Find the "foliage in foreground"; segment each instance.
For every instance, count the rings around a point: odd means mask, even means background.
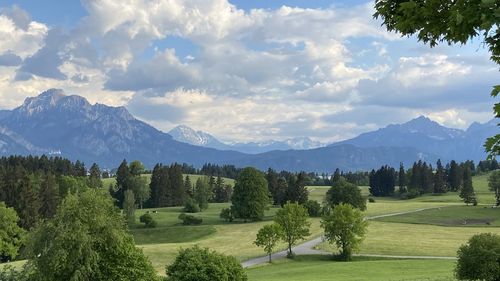
[[[18,226],[19,218],[17,214],[13,208],[7,208],[3,202],[0,202],[0,262],[4,262],[12,259],[16,257],[18,253],[19,249],[23,243],[23,238],[25,234],[24,230]]]
[[[53,220],[47,222],[36,229],[29,244],[29,265],[33,267],[34,275],[33,280],[44,281],[125,280],[144,281],[157,280],[157,275],[150,262],[140,249],[136,248],[132,236],[125,231],[125,222],[109,196],[104,196],[96,190],[89,190],[77,195],[69,195],[62,203]]]
[[[174,262],[166,267],[167,281],[212,281],[216,280],[221,281],[246,281],[247,277],[242,267],[234,257],[221,254],[214,251],[211,251],[207,248],[201,248],[197,245],[190,248],[180,250]]]
[[[456,270],[455,268],[456,277],[461,280],[475,280],[496,281],[500,281],[500,236],[492,233],[485,233],[472,236],[467,244],[461,246],[458,252],[458,260]]]

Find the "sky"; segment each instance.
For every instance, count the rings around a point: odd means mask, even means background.
[[[0,5],[0,109],[12,109],[21,104],[26,97],[35,96],[49,88],[61,88],[67,93],[85,96],[90,102],[125,107],[138,118],[165,132],[180,124],[208,132],[225,141],[258,141],[305,137],[324,142],[335,142],[394,123],[402,123],[423,114],[445,126],[465,129],[474,121],[485,122],[493,118],[492,109],[494,101],[488,94],[500,78],[498,66],[489,60],[489,53],[478,37],[464,45],[429,47],[413,38],[387,32],[373,16],[373,1],[352,0],[348,1],[304,0],[285,1],[247,0],[56,0],[43,1],[23,0],[1,0]]]

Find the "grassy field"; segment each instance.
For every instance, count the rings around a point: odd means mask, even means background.
[[[354,258],[354,261],[348,263],[332,261],[329,256],[300,256],[292,260],[283,260],[277,261],[272,265],[265,265],[247,270],[250,281],[264,280],[267,281],[303,281],[307,280],[324,281],[360,280],[381,281],[399,280],[412,281],[437,281],[454,280],[453,275],[454,261],[446,260],[394,260],[384,259]]]
[[[374,221],[370,221],[368,229],[368,233],[361,247],[360,254],[402,255],[407,256],[443,256],[454,257],[460,245],[464,244],[472,235],[480,233],[489,232],[500,234],[500,227],[448,227],[420,224],[391,223]],[[337,252],[337,248],[325,242],[320,244],[318,248],[329,251]]]
[[[481,206],[475,207],[466,207],[461,201],[456,192],[438,196],[428,195],[409,200],[402,200],[392,197],[376,198],[376,203],[368,203],[365,213],[367,217],[418,210],[428,208],[437,208],[414,213],[382,218],[370,222],[368,234],[361,248],[361,253],[369,254],[420,256],[455,256],[458,247],[474,234],[484,232],[500,233],[500,209],[483,208],[494,202],[494,197],[487,187],[487,175],[472,178]],[[142,248],[160,274],[165,274],[165,266],[174,259],[179,249],[197,244],[235,257],[241,261],[264,254],[263,250],[253,244],[257,232],[262,226],[271,222],[277,207],[267,210],[263,221],[246,223],[240,222],[226,223],[219,218],[220,211],[230,205],[229,203],[212,203],[205,212],[193,214],[204,219],[200,226],[182,226],[177,216],[182,212],[182,207],[136,210],[137,221],[130,229],[139,247]],[[295,261],[282,260],[270,265],[248,269],[250,280],[414,280],[452,280],[454,261],[440,260],[397,260],[357,258],[355,262],[349,263],[334,262],[327,257],[298,257]],[[149,211],[158,223],[157,229],[145,229],[138,221],[139,216]],[[322,202],[329,187],[319,186],[308,187],[310,199]],[[310,238],[322,235],[319,218],[313,218]],[[336,252],[336,248],[324,242],[317,247],[325,250]],[[468,218],[469,222],[477,222],[466,225],[460,225],[462,218]],[[105,179],[105,186],[114,183],[114,179]],[[363,195],[368,195],[368,187],[361,187]],[[199,176],[190,175],[194,183]],[[226,183],[234,184],[234,180],[226,179]],[[286,246],[282,244],[278,247],[283,250]]]
[[[264,225],[272,222],[272,219],[277,208],[271,208],[266,211],[264,220],[259,222],[251,222],[247,223],[239,222],[227,223],[219,218],[219,214],[222,208],[228,207],[229,203],[212,203],[206,211],[192,215],[203,218],[203,223],[199,226],[183,226],[177,217],[182,212],[182,208],[179,207],[139,210],[135,213],[137,218],[145,212],[149,211],[158,223],[157,228],[151,229],[145,229],[137,221],[130,231],[134,235],[136,242],[144,251],[151,260],[158,271],[163,274],[165,265],[171,262],[180,248],[185,248],[197,244],[203,247],[207,247],[220,252],[234,256],[241,261],[264,254],[263,250],[253,244],[257,231]],[[310,237],[318,237],[321,233],[319,219],[311,219],[312,224]],[[286,245],[282,244],[280,248],[284,249]],[[158,213],[151,213],[154,209]]]
[[[456,206],[451,206],[419,212],[395,216],[388,217],[377,219],[379,221],[418,224],[426,224],[446,226],[464,226],[475,227],[479,226],[486,227],[500,226],[500,208],[492,208],[484,206],[470,206],[458,205]]]

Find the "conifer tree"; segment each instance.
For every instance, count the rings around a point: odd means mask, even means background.
[[[450,191],[455,191],[453,192],[459,191],[462,185],[462,182],[463,172],[460,167],[453,159],[450,163],[450,169],[448,173],[448,183]]]
[[[403,164],[404,163],[400,163],[400,166],[398,176],[399,192],[401,193],[405,193],[406,191],[406,175],[405,170]]]
[[[59,192],[59,188],[56,180],[54,176],[50,173],[45,175],[40,188],[39,196],[41,203],[40,214],[44,219],[52,218],[55,214],[60,201]]]
[[[436,172],[434,176],[434,190],[433,192],[438,194],[441,193],[445,193],[447,190],[445,178],[445,171],[442,165],[441,160],[437,160]]]
[[[463,185],[460,191],[459,195],[467,205],[471,204],[472,203],[477,203],[476,201],[475,194],[472,181],[472,174],[470,169],[466,168],[465,168],[463,172]]]
[[[91,187],[98,188],[102,188],[103,186],[103,184],[101,178],[101,172],[99,166],[95,163],[93,163],[89,171],[89,183]]]

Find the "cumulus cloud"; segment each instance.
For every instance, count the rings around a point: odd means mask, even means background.
[[[52,27],[33,21],[27,12],[16,6],[0,10],[0,67],[0,91],[4,108],[12,107],[27,95],[34,95],[48,88],[62,88],[71,93],[84,95],[92,101],[115,105],[125,105],[137,116],[164,130],[181,123],[205,130],[228,140],[248,140],[281,139],[298,136],[308,136],[325,141],[339,140],[395,122],[404,122],[423,113],[449,126],[462,127],[474,120],[484,121],[491,107],[488,95],[491,86],[498,78],[498,68],[487,61],[488,56],[481,52],[458,56],[444,49],[414,53],[415,44],[400,45],[403,40],[396,34],[388,33],[373,17],[373,2],[348,7],[304,8],[283,6],[276,9],[258,9],[244,10],[226,0],[122,0],[81,0],[87,15],[69,30],[56,26]],[[196,48],[195,53],[168,45],[169,37],[180,38]]]

